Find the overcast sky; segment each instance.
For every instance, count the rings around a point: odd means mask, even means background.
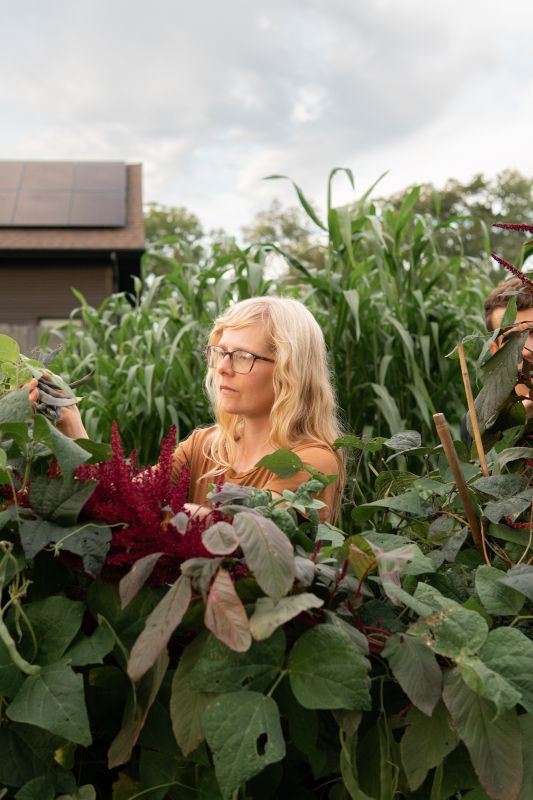
[[[144,164],[144,200],[184,206],[198,214],[206,227],[223,227],[234,233],[277,195],[285,205],[295,202],[289,185],[261,180],[272,172],[291,175],[317,204],[323,203],[327,174],[333,166],[351,167],[359,195],[384,171],[390,170],[378,191],[385,195],[415,182],[430,180],[441,186],[449,176],[465,180],[480,171],[490,176],[509,166],[533,177],[533,3],[529,0],[509,0],[497,4],[488,0],[325,0],[149,0],[0,0],[2,36],[0,55],[0,159],[68,159],[123,160]],[[335,196],[340,204],[353,196],[339,176]]]

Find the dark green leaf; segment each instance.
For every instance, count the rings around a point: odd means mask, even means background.
[[[86,746],[91,743],[91,736],[85,703],[82,676],[74,673],[65,663],[61,662],[44,667],[39,674],[27,677],[18,693],[7,708],[7,716],[14,721],[31,724],[74,742]]]
[[[521,701],[521,694],[503,676],[489,668],[479,657],[465,654],[457,657],[457,667],[467,686],[479,695],[491,700],[496,707],[498,715],[514,708]]]
[[[94,576],[99,574],[108,551],[111,538],[111,530],[108,526],[80,522],[77,526],[63,527],[51,522],[43,520],[29,520],[22,523],[20,530],[21,541],[26,558],[32,558],[41,550],[49,545],[55,545],[58,550],[62,549],[75,554],[82,558],[85,571]]]
[[[29,394],[30,390],[27,386],[26,388],[16,390],[11,392],[0,399],[0,425],[4,423],[16,423],[28,421],[33,417],[29,399]]]
[[[396,634],[389,638],[383,652],[383,656],[388,660],[394,676],[413,704],[427,715],[431,715],[440,698],[442,689],[442,673],[434,655],[422,640],[407,634]]]
[[[507,573],[488,565],[482,565],[477,568],[475,575],[475,586],[481,602],[488,613],[495,615],[508,615],[517,616],[524,603],[524,597],[517,591],[501,583],[501,578],[505,577]]]
[[[529,490],[526,492],[522,492],[510,498],[490,502],[486,504],[483,510],[484,516],[493,523],[498,523],[504,517],[510,516],[512,520],[516,520],[518,516],[530,506],[532,499],[531,493]]]
[[[483,387],[475,401],[475,405],[481,433],[491,426],[497,417],[500,410],[512,392],[517,381],[517,366],[521,359],[522,350],[528,335],[528,331],[512,334],[507,342],[495,352],[483,368]]]
[[[382,449],[383,445],[386,441],[386,437],[376,437],[368,439],[365,439],[355,435],[346,435],[336,439],[333,443],[333,449],[346,448],[354,448],[362,451],[365,453],[372,453],[377,452]]]
[[[521,491],[527,484],[527,480],[521,474],[508,474],[506,475],[495,475],[488,477],[483,477],[473,482],[472,486],[480,491],[497,499],[509,498]]]
[[[204,719],[206,738],[213,755],[217,778],[224,800],[230,797],[240,786],[267,766],[280,760],[285,756],[285,745],[282,734],[278,709],[273,699],[255,692],[237,692],[224,695],[212,701],[205,712]]]
[[[388,447],[395,450],[402,451],[420,447],[422,442],[421,435],[416,431],[404,431],[394,435],[383,443]]]
[[[498,717],[494,705],[468,688],[456,669],[446,672],[444,679],[444,701],[451,715],[453,726],[467,747],[475,770],[482,786],[493,800],[509,800],[518,796],[522,782],[522,771],[521,732],[518,716],[515,711],[509,711]]]
[[[43,600],[30,603],[23,606],[38,643],[38,650],[34,660],[38,663],[44,665],[49,665],[59,660],[80,629],[84,611],[84,605],[80,602],[73,601],[61,596],[50,596]],[[27,632],[23,622],[22,627],[25,632],[25,636],[23,653],[30,659],[33,649],[33,641]]]
[[[521,694],[521,703],[529,712],[533,714],[533,642],[516,628],[500,627],[490,631],[486,641],[479,654],[484,663],[492,670],[498,673]]]
[[[104,658],[113,648],[115,644],[115,640],[113,634],[105,624],[101,624],[90,636],[86,636],[74,642],[66,654],[66,656],[70,661],[73,666],[83,666],[91,664],[101,664]]]
[[[189,676],[189,687],[195,691],[216,693],[236,691],[247,688],[258,691],[266,690],[273,682],[281,668],[285,653],[285,635],[279,630],[269,638],[260,642],[253,642],[249,650],[240,654],[227,647],[214,636],[209,636],[192,672]]]
[[[67,483],[61,478],[48,479],[47,475],[37,476],[32,480],[29,493],[30,504],[35,513],[40,516],[62,525],[73,525],[77,520],[79,513],[96,488],[97,481]]]
[[[15,795],[15,800],[54,800],[55,794],[55,789],[54,782],[46,776],[41,776],[31,780],[22,787]]]
[[[533,603],[533,566],[522,564],[512,568],[508,572],[505,577],[500,578],[501,583],[514,589],[524,595]]]
[[[282,478],[287,478],[292,476],[305,469],[303,462],[295,452],[287,449],[279,449],[273,453],[263,457],[255,466],[265,468]]]
[[[206,639],[205,633],[196,637],[183,651],[173,678],[170,703],[170,713],[174,735],[182,753],[186,757],[197,748],[204,738],[203,714],[212,698],[212,695],[195,691],[191,688],[189,679],[202,652]]]
[[[359,508],[370,509],[374,509],[384,508],[399,513],[406,513],[421,517],[427,516],[430,511],[430,506],[427,502],[423,501],[419,495],[413,491],[409,491],[404,494],[393,497],[389,497],[374,501],[363,506],[359,506]]]
[[[440,702],[429,717],[415,708],[410,711],[407,717],[408,727],[401,740],[401,753],[403,766],[411,789],[416,790],[422,785],[429,770],[441,764],[446,756],[456,747],[458,740],[456,734],[451,728],[449,716],[444,705]]]
[[[15,723],[0,726],[0,784],[19,787],[36,778],[43,776],[53,780],[56,775],[64,772],[57,764],[54,759],[54,753],[64,743],[60,737],[48,733],[39,728],[28,725]]]
[[[291,687],[297,699],[304,707],[312,709],[328,709],[341,708],[355,710],[365,710],[370,708],[368,672],[368,662],[359,649],[345,632],[331,625],[319,625],[305,633],[297,640],[290,654],[288,664]]]

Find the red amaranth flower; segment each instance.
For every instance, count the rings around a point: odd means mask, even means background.
[[[491,253],[491,257],[498,263],[510,272],[521,281],[523,285],[529,287],[527,288],[533,289],[533,281],[526,277],[526,275],[512,264],[501,257],[494,253]]]
[[[151,576],[151,583],[171,582],[179,575],[181,562],[194,557],[214,557],[202,546],[201,531],[224,516],[216,511],[204,518],[191,518],[183,535],[168,521],[181,510],[188,499],[190,472],[186,466],[182,468],[176,481],[172,480],[173,455],[176,443],[176,427],[172,426],[167,437],[162,442],[158,464],[144,469],[136,465],[136,452],[126,459],[116,424],[113,423],[111,440],[112,456],[110,460],[96,465],[78,467],[76,476],[82,480],[97,479],[98,485],[84,508],[84,516],[120,526],[113,529],[111,545],[106,561],[108,576],[117,568],[122,572],[142,557],[157,552],[163,553]]]
[[[493,223],[491,227],[527,232],[533,233],[533,225],[524,224],[508,223]]]

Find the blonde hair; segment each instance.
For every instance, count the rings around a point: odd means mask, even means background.
[[[315,318],[301,302],[288,298],[267,296],[250,298],[237,303],[216,319],[207,344],[217,345],[225,330],[235,330],[257,323],[264,325],[267,344],[274,356],[273,381],[275,398],[270,414],[270,439],[272,444],[280,448],[290,448],[305,442],[314,441],[331,445],[342,433],[334,390],[332,385],[323,333]],[[219,407],[214,370],[208,370],[205,383],[217,424],[214,436],[210,438],[208,456],[216,465],[208,474],[219,475],[230,467],[236,456],[236,443],[241,420],[238,416],[223,412]],[[344,461],[336,450],[339,467],[339,489],[343,488],[345,477]],[[334,517],[338,509],[332,509]],[[336,506],[340,503],[340,492]]]

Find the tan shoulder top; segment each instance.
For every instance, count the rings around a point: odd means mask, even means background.
[[[209,484],[216,483],[217,476],[201,477],[214,466],[212,459],[205,455],[209,438],[214,433],[215,425],[207,428],[198,428],[175,449],[174,456],[173,478],[177,478],[181,466],[188,464],[191,474],[188,502],[200,504],[205,503],[209,488]],[[308,473],[302,471],[288,478],[281,478],[264,467],[253,467],[239,474],[231,468],[225,472],[225,480],[236,484],[270,490],[280,494],[286,489],[294,491],[299,485],[309,479]],[[307,442],[291,448],[305,463],[326,474],[339,474],[339,462],[334,450],[327,443]],[[322,521],[332,521],[332,511],[336,505],[336,496],[339,489],[338,481],[324,488],[316,497],[326,503],[326,507],[319,512]]]

